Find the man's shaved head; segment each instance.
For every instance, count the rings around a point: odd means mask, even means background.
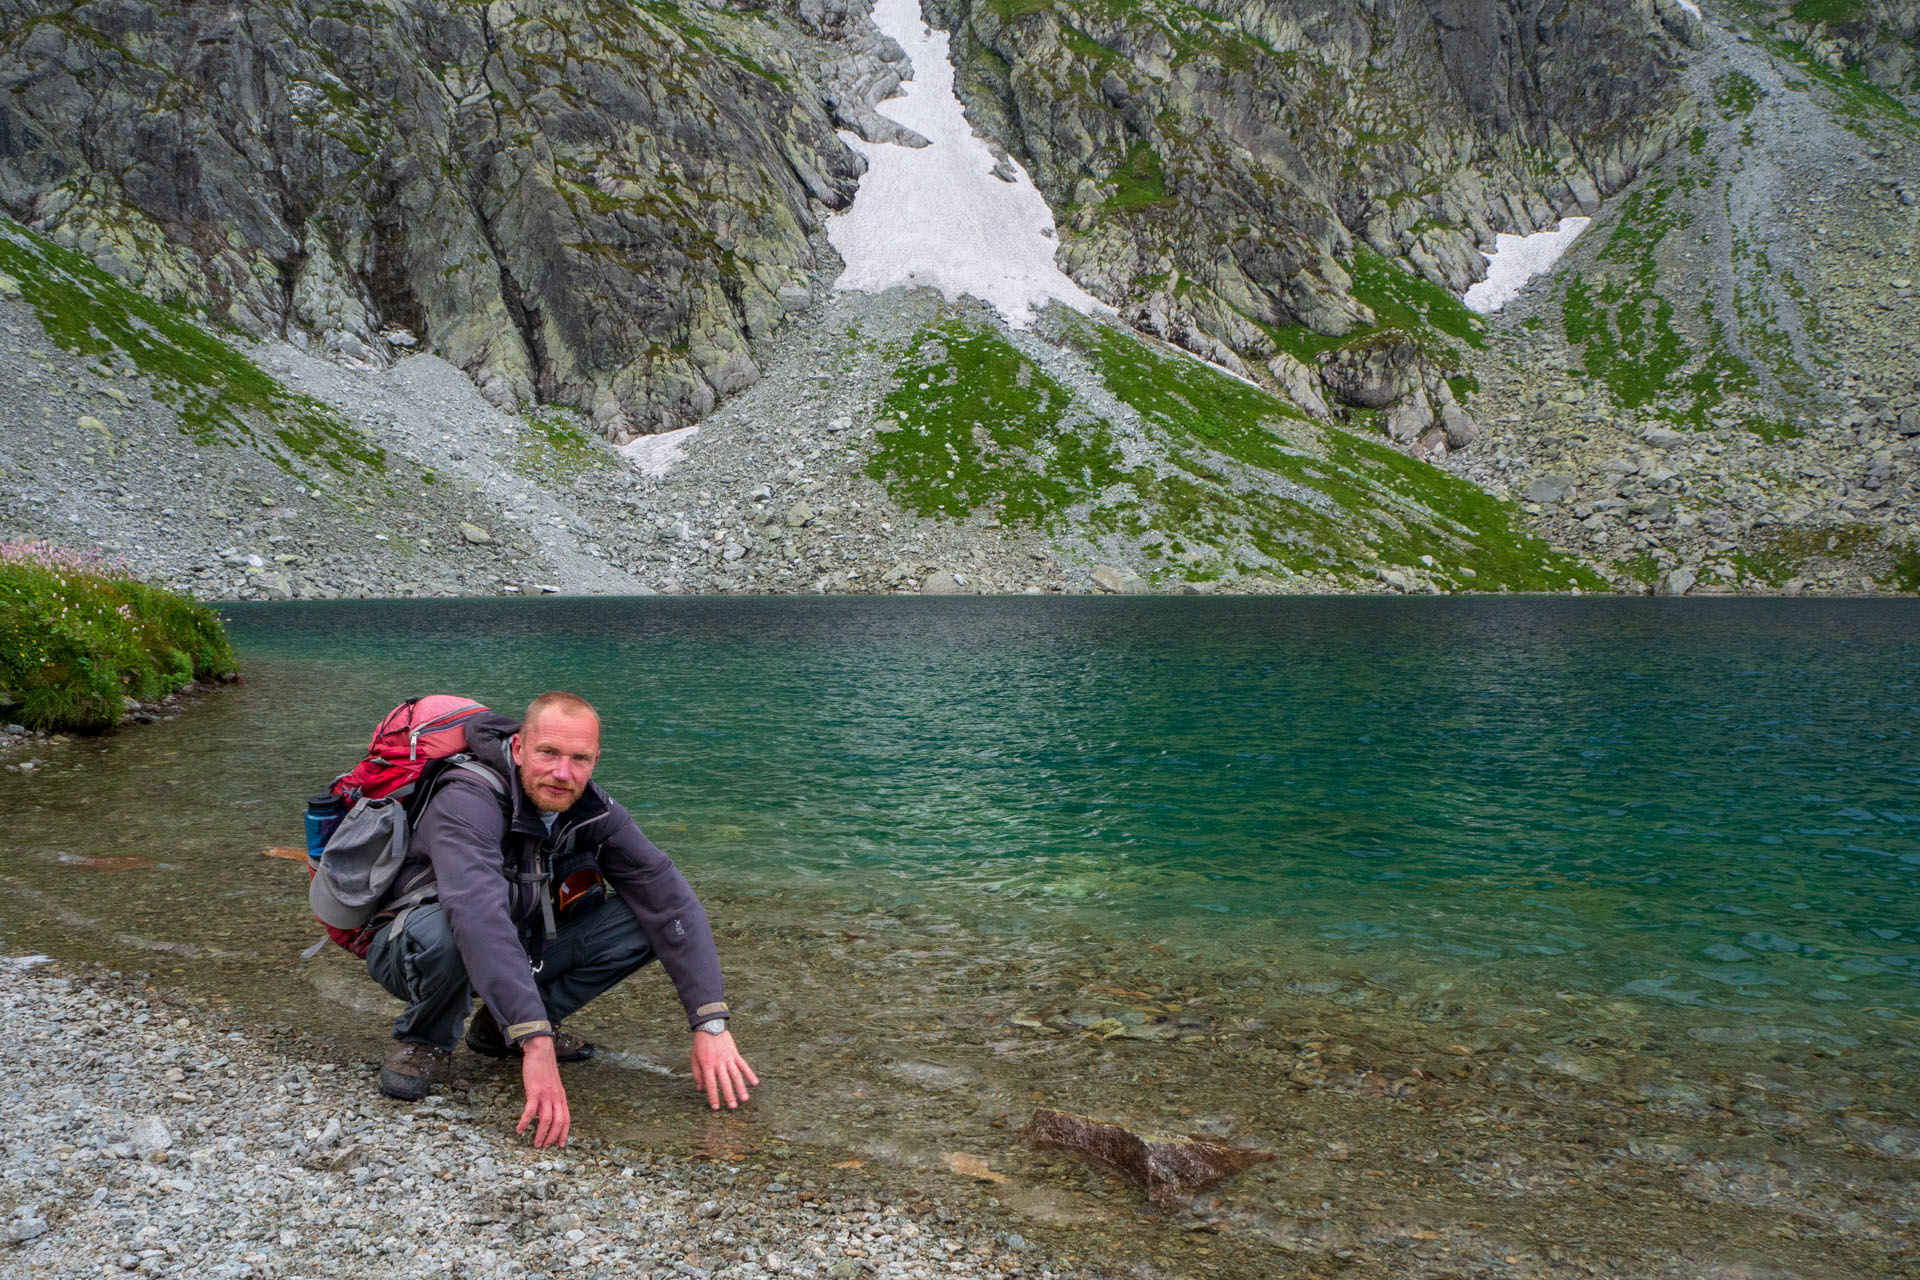
[[[573,693],[561,691],[549,691],[535,698],[528,706],[522,720],[522,734],[532,730],[540,716],[548,712],[555,712],[570,717],[584,717],[592,719],[597,729],[599,724],[599,716],[590,703]]]

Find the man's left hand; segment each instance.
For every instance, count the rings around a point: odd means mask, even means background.
[[[716,1035],[696,1030],[691,1051],[691,1066],[694,1084],[705,1092],[711,1108],[719,1109],[723,1096],[729,1110],[749,1099],[748,1084],[758,1085],[758,1079],[747,1062],[740,1054],[730,1033],[726,1032]]]

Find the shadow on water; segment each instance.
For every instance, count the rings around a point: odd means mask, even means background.
[[[411,692],[462,691],[507,709],[554,685],[586,694],[605,715],[604,782],[688,871],[717,921],[743,1042],[768,1083],[743,1117],[707,1117],[690,1104],[678,1010],[660,974],[647,972],[575,1019],[611,1052],[571,1084],[586,1131],[716,1159],[756,1159],[797,1146],[960,1192],[948,1157],[976,1154],[1004,1181],[985,1189],[1067,1242],[1094,1240],[1184,1274],[1265,1274],[1347,1254],[1339,1265],[1417,1273],[1519,1254],[1542,1273],[1598,1259],[1648,1270],[1684,1256],[1700,1275],[1765,1256],[1839,1274],[1893,1274],[1910,1259],[1920,1130],[1912,1069],[1920,1033],[1920,776],[1913,725],[1920,696],[1920,612],[1909,602],[727,599],[293,604],[232,611],[248,681],[169,723],[53,749],[40,776],[0,775],[1,935],[9,945],[146,970],[272,1021],[322,1031],[343,1062],[377,1058],[392,1004],[343,952],[297,960],[312,936],[299,865],[262,858],[265,846],[297,844],[302,800],[355,758],[379,714]],[[1038,1104],[1272,1148],[1281,1158],[1162,1218],[1097,1171],[1022,1147],[1013,1133]],[[469,1060],[461,1069],[509,1121],[512,1076]]]

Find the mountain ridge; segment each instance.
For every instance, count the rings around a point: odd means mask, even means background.
[[[407,527],[437,526],[430,566],[391,573],[336,540],[342,573],[271,570],[265,548],[234,548],[250,575],[167,578],[224,594],[363,591],[919,589],[942,571],[991,589],[1556,589],[1914,589],[1910,360],[1896,350],[1870,378],[1828,376],[1836,349],[1885,337],[1881,298],[1812,306],[1818,274],[1746,209],[1742,259],[1724,217],[1712,244],[1697,201],[1758,186],[1749,164],[1802,145],[1887,191],[1882,254],[1909,252],[1910,120],[1898,94],[1823,60],[1820,31],[1783,12],[1690,15],[1666,0],[1585,7],[1560,31],[1537,4],[1265,3],[1222,9],[941,0],[973,126],[1053,189],[1063,262],[1119,301],[1126,324],[1261,383],[1272,398],[1244,419],[1273,439],[1235,457],[1195,434],[1215,399],[1146,346],[1119,362],[1162,370],[1117,398],[1093,371],[1115,361],[1059,320],[993,358],[1009,370],[1063,367],[1080,406],[1066,419],[983,421],[939,442],[967,475],[1001,474],[1008,442],[1040,476],[1055,464],[1020,441],[1099,452],[1056,422],[1102,422],[1143,442],[1105,485],[1045,517],[969,501],[964,512],[917,509],[893,411],[943,324],[916,305],[847,306],[822,220],[851,194],[862,163],[831,129],[898,146],[924,142],[875,109],[911,69],[857,6],[809,0],[778,11],[619,5],[618,48],[566,28],[571,4],[463,6],[443,31],[353,27],[354,4],[255,10],[195,8],[168,30],[212,33],[211,52],[113,70],[126,49],[155,36],[150,5],[69,5],[96,25],[38,21],[3,49],[12,95],[0,103],[0,201],[188,316],[308,347],[381,387],[422,348],[464,370],[503,417],[457,407],[445,392],[369,417],[343,382],[331,408],[390,468],[316,466],[254,431],[281,473],[274,508],[323,494],[350,525],[388,501],[418,505]],[[303,109],[331,125],[308,177],[346,209],[336,222],[286,174],[246,197],[259,220],[296,207],[324,252],[264,253],[293,222],[168,238],[150,215],[112,203],[154,176],[95,162],[219,122],[216,66],[253,66],[222,147],[258,170],[296,142],[273,131]],[[641,49],[669,51],[703,93],[747,81],[798,104],[775,121],[715,109],[664,142],[637,125],[582,142],[605,105],[646,88]],[[1602,215],[1558,276],[1491,320],[1470,316],[1454,295],[1483,269],[1474,246],[1497,229],[1531,230],[1574,208]],[[458,144],[429,128],[377,148],[343,94],[342,49],[442,106],[502,75],[519,96],[490,89],[466,105],[496,123]],[[435,448],[510,461],[555,450],[574,461],[538,482],[544,530],[587,528],[569,541],[474,542],[454,530],[504,531],[486,502],[527,505],[473,472],[470,492],[434,492]],[[1473,481],[1495,506],[1453,528],[1467,493],[1419,468],[1401,477],[1432,495],[1407,524],[1385,477],[1312,496],[1289,460],[1375,441]],[[16,412],[77,476],[103,463],[90,428],[64,423],[22,331]],[[1633,45],[1613,97],[1555,109],[1553,55],[1615,40]],[[60,102],[85,79],[109,137],[38,148],[22,103]],[[1207,211],[1253,187],[1257,161],[1291,166],[1263,243]],[[623,478],[612,442],[698,422],[678,473]],[[1630,338],[1662,331],[1666,376],[1712,389],[1680,405],[1620,380]],[[1782,529],[1834,525],[1847,553],[1811,577],[1777,572]],[[1463,576],[1506,523],[1570,567],[1542,580],[1523,565]],[[44,535],[47,508],[24,437],[5,465],[10,526]],[[1677,431],[1739,464],[1720,482],[1647,461],[1650,437]],[[843,348],[866,373],[819,422],[796,351],[834,367]],[[697,219],[668,218],[670,200],[613,162],[648,148],[678,189],[702,174]],[[1534,50],[1522,91],[1498,92],[1465,74],[1490,45]],[[162,128],[124,100],[130,76],[172,85],[192,70],[199,95],[166,102]],[[1356,128],[1398,75],[1433,92],[1401,110],[1403,130]],[[391,225],[398,190],[349,188],[343,174],[411,172],[426,203]],[[1272,121],[1307,109],[1344,148],[1287,149]],[[101,347],[65,390],[104,396],[100,377],[149,376]],[[122,543],[120,513],[90,508],[64,478],[74,528]],[[1298,261],[1273,290],[1243,268],[1250,247]],[[800,431],[833,474],[772,462]],[[1263,107],[1246,68],[1284,65],[1290,77]],[[752,139],[750,153],[688,167],[720,138]],[[461,262],[443,264],[435,236],[464,217]],[[1616,272],[1626,222],[1653,251]],[[171,419],[156,402],[149,441],[164,467]],[[1376,78],[1329,97],[1327,67]],[[1209,186],[1197,159],[1246,152]],[[1656,192],[1677,214],[1651,235],[1645,213]],[[209,188],[205,164],[177,180],[174,195]],[[766,515],[810,508],[784,539]],[[461,432],[397,418],[448,412]],[[443,192],[418,169],[439,145]],[[1651,104],[1622,123],[1606,101]],[[634,271],[643,248],[674,269]],[[130,412],[111,397],[92,421]],[[665,325],[636,357],[635,334]],[[407,242],[434,250],[409,267]],[[1696,281],[1696,253],[1719,265]]]

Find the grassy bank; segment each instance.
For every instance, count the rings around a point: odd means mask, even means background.
[[[133,580],[104,562],[39,543],[0,543],[0,715],[34,729],[95,731],[109,727],[122,717],[128,697],[143,701],[162,697],[197,679],[219,678],[235,670],[234,655],[219,619],[206,604]]]

